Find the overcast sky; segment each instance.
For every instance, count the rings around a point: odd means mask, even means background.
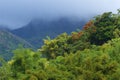
[[[85,18],[91,16],[91,15],[100,14],[104,12],[113,11],[111,12],[116,12],[120,7],[120,0],[0,0],[0,25],[7,25],[11,28],[17,28],[26,24],[33,18],[36,17],[47,19],[50,19],[63,16],[72,16],[81,17]]]

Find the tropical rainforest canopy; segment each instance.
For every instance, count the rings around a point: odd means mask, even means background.
[[[120,13],[119,9],[117,14],[113,14],[112,12],[107,12],[97,16],[92,20],[91,20],[87,23],[85,25],[82,30],[77,31],[73,32],[69,35],[65,33],[59,35],[55,38],[51,40],[49,36],[48,38],[44,39],[44,44],[41,48],[36,51],[31,50],[33,49],[28,49],[20,47],[20,48],[13,51],[14,55],[12,59],[6,62],[1,58],[0,76],[0,80],[119,80],[120,78]]]

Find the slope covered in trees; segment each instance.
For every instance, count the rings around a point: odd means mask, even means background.
[[[114,14],[110,12],[108,12],[96,17],[92,20],[87,23],[86,24],[82,30],[77,32],[72,32],[70,36],[66,33],[64,33],[60,35],[53,39],[50,39],[48,36],[47,39],[44,39],[44,45],[39,49],[36,52],[30,49],[21,48],[14,51],[14,55],[12,59],[8,62],[4,62],[1,58],[1,62],[2,66],[0,68],[0,79],[3,80],[54,80],[119,80],[120,78],[120,14]]]
[[[24,47],[34,48],[33,47],[33,46],[24,40],[14,35],[8,31],[4,29],[1,29],[0,32],[0,55],[6,59],[7,60],[11,58],[13,56],[12,51],[17,48],[18,48],[19,43],[20,44],[24,45]]]

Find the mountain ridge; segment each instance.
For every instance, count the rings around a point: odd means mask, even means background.
[[[35,19],[33,20],[25,26],[22,27],[11,31],[12,33],[16,35],[21,37],[33,45],[37,48],[39,48],[43,43],[42,39],[43,40],[45,38],[47,37],[45,36],[51,36],[49,37],[53,38],[60,34],[64,32],[67,32],[69,34],[73,31],[75,31],[77,29],[81,29],[82,27],[86,22],[85,20],[70,19],[65,17],[63,18],[61,18],[56,20],[48,21],[40,19]],[[39,43],[41,44],[38,44]]]

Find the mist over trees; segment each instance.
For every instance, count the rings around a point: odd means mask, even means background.
[[[88,21],[84,26],[82,30],[72,32],[71,35],[67,34],[68,33],[63,33],[52,39],[49,37],[46,38],[48,39],[44,39],[44,45],[36,51],[34,51],[31,49],[21,48],[14,50],[14,55],[12,59],[7,62],[5,62],[2,58],[0,61],[1,61],[0,74],[0,79],[3,80],[54,80],[103,80],[119,80],[120,78],[120,18],[119,9],[117,14],[113,14],[112,12],[106,12],[101,15],[97,16],[92,20]]]

